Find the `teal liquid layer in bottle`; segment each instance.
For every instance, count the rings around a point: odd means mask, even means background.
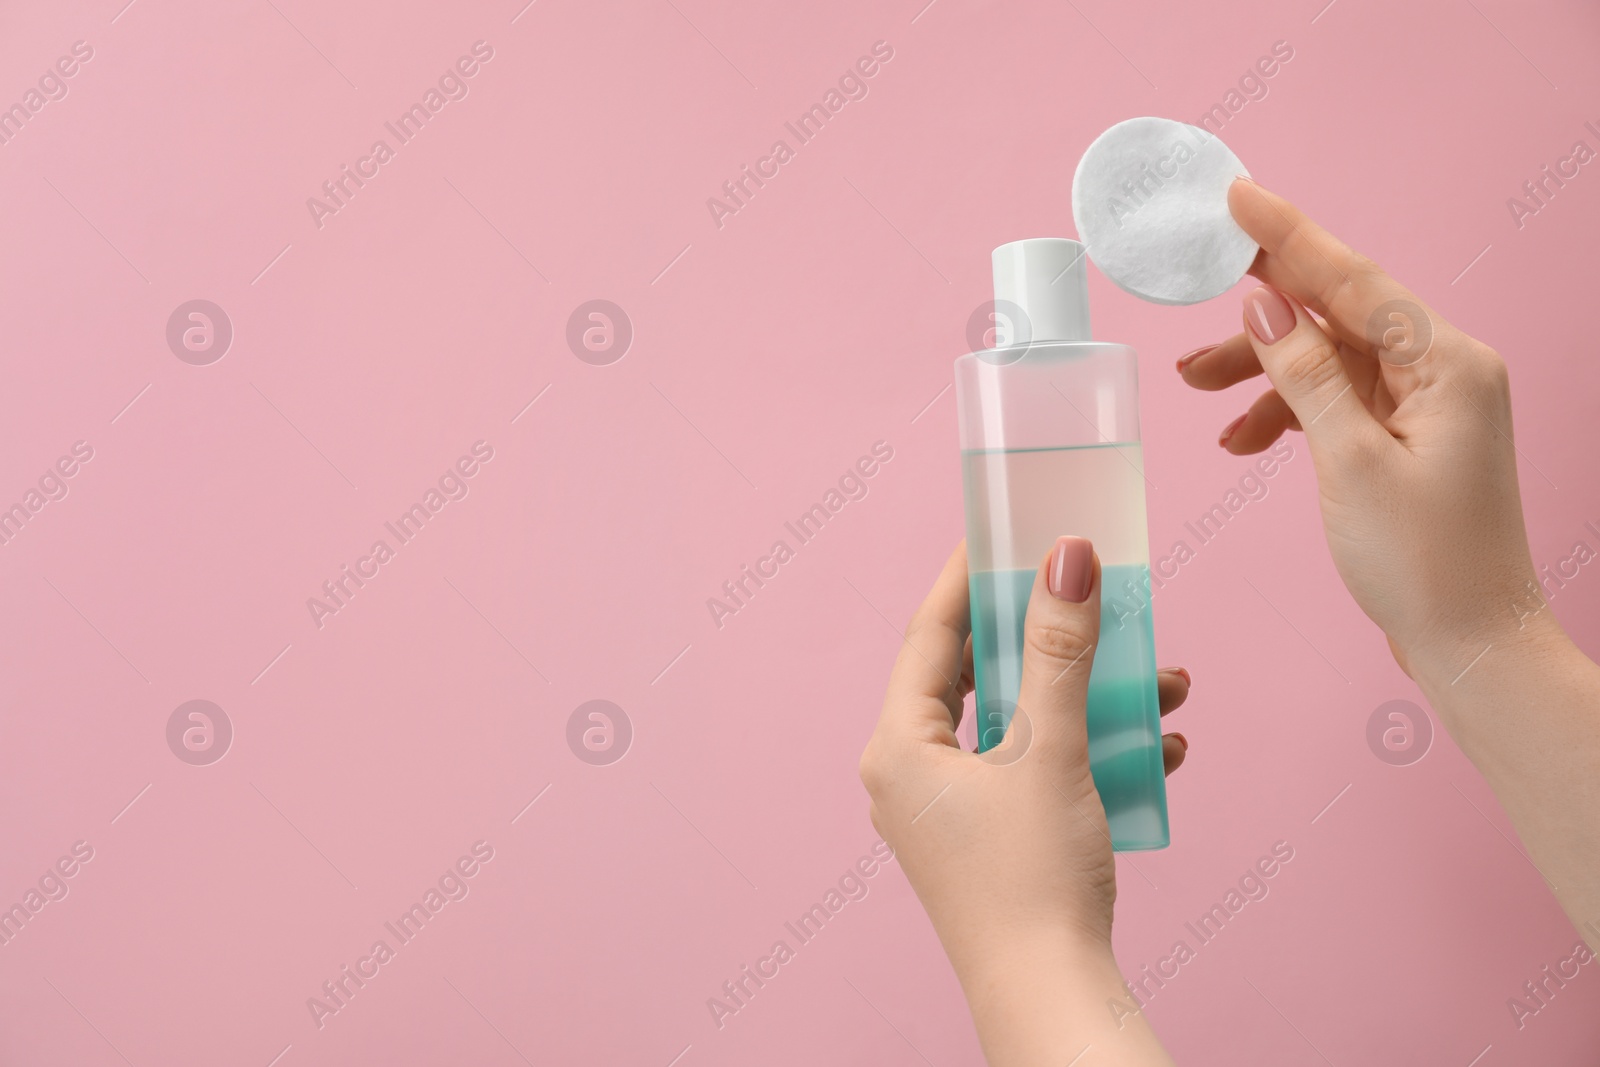
[[[1001,742],[1018,701],[1023,659],[1023,625],[1036,573],[1060,534],[1090,538],[1101,561],[1101,628],[1088,679],[1087,726],[1091,770],[1104,806],[1114,848],[1120,851],[1164,848],[1170,843],[1156,682],[1142,455],[1138,430],[1136,354],[1125,346],[1090,341],[1081,245],[1063,239],[1039,239],[1004,245],[995,252],[997,346],[960,358],[955,369],[960,414],[979,749],[986,750]]]
[[[1111,563],[1108,559],[1128,555],[1108,543],[1095,542],[1102,559],[1100,632],[1098,642],[1084,666],[1089,667],[1087,719],[1091,771],[1104,803],[1114,847],[1120,850],[1161,848],[1169,843],[1164,797],[1153,795],[1152,783],[1163,781],[1153,630],[1149,605],[1150,575],[1145,563]],[[970,571],[972,630],[980,751],[1000,743],[1018,699],[1022,669],[1024,620],[1038,567]],[[962,457],[973,500],[988,500],[986,483],[992,471],[1006,469],[1014,457],[1053,470],[1062,488],[1080,483],[1082,468],[1139,455],[1137,445],[1068,449],[1010,457],[1003,453],[969,453]],[[1050,506],[1050,493],[1040,494],[1045,510],[1063,511]],[[1128,469],[1133,481],[1143,488],[1137,468]],[[1032,524],[1050,526],[1052,520],[1040,515]],[[1073,521],[1063,515],[1056,522]]]

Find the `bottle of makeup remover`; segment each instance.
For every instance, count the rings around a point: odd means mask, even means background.
[[[955,377],[964,483],[979,752],[1000,743],[1017,705],[1022,668],[1024,620],[1036,571],[1060,534],[1089,537],[1102,562],[1101,630],[1089,678],[1087,720],[1092,775],[1105,807],[1113,846],[1118,851],[1159,849],[1170,844],[1155,668],[1143,467],[1139,428],[1136,352],[1128,346],[1091,341],[1085,247],[1072,239],[1042,238],[1011,242],[993,251],[996,346],[957,359]]]

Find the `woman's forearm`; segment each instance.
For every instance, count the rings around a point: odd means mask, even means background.
[[[1516,829],[1532,862],[1589,945],[1600,949],[1600,669],[1571,642],[1545,609],[1502,629],[1414,671],[1414,676],[1456,741],[1488,781]]]

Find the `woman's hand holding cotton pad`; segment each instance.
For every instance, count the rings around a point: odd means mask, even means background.
[[[1234,221],[1228,209],[1228,189],[1236,177],[1249,176],[1239,158],[1217,138],[1201,128],[1164,118],[1142,117],[1119,122],[1095,139],[1081,159],[1073,180],[1072,205],[1075,224],[1092,262],[1119,287],[1147,301],[1170,305],[1193,304],[1223,294],[1243,278],[1257,255],[1258,246]]]

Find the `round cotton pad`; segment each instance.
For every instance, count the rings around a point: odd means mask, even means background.
[[[1095,265],[1118,286],[1145,300],[1168,305],[1190,305],[1222,294],[1246,275],[1259,247],[1233,220],[1227,206],[1228,189],[1235,177],[1248,174],[1238,157],[1215,136],[1198,127],[1156,116],[1124,120],[1101,134],[1083,154],[1073,180],[1072,209],[1079,235]]]

